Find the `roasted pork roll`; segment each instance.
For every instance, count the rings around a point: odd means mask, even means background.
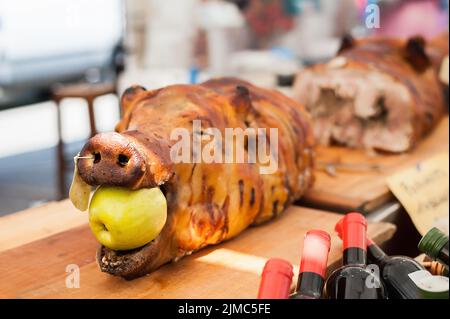
[[[442,36],[432,41],[427,45],[423,38],[416,37],[405,40],[376,38],[356,40],[350,37],[345,37],[337,56],[327,63],[314,65],[299,72],[294,83],[294,94],[296,99],[301,102],[312,115],[314,123],[314,133],[317,143],[321,145],[340,145],[348,147],[397,153],[407,151],[413,147],[417,141],[432,129],[444,113],[445,108],[442,88],[438,76],[439,63],[448,52],[448,41]]]

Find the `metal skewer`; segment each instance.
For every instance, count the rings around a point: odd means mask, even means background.
[[[360,171],[381,171],[383,167],[381,165],[373,163],[351,163],[333,162],[329,162],[317,161],[317,167],[324,170],[328,174],[333,177],[337,177],[337,170]]]

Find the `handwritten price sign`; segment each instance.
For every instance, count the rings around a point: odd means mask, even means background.
[[[449,154],[446,152],[437,155],[427,160],[420,162],[415,166],[401,171],[387,178],[387,183],[390,189],[406,210],[410,216],[418,231],[423,235],[432,227],[437,227],[448,234],[449,202]]]

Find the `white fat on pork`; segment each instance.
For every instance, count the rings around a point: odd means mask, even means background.
[[[354,148],[362,148],[392,152],[402,152],[408,149],[412,140],[413,129],[412,124],[412,98],[406,87],[389,76],[376,71],[368,71],[343,68],[345,61],[336,61],[332,60],[325,71],[321,72],[305,70],[300,73],[296,81],[294,89],[297,98],[310,112],[314,120],[314,133],[318,144],[323,145],[336,144]]]

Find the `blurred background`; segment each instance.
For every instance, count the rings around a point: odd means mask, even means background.
[[[355,36],[379,35],[403,37],[419,34],[429,38],[448,28],[449,0],[387,0],[383,1],[357,0],[243,0],[229,1],[207,0],[37,0],[1,0],[0,5],[0,216],[50,201],[66,197],[72,176],[73,159],[88,137],[98,132],[113,130],[120,116],[118,96],[129,86],[136,83],[150,89],[176,83],[195,83],[217,76],[238,76],[261,86],[278,89],[289,95],[293,77],[297,70],[309,64],[325,60],[335,55],[343,35],[350,33]],[[366,8],[373,3],[379,10],[379,20],[368,26],[366,20],[372,12],[366,12]]]

